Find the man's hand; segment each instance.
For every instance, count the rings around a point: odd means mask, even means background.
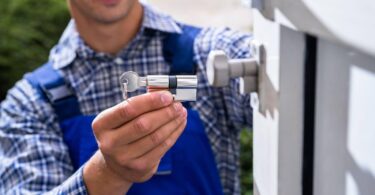
[[[156,171],[163,155],[173,146],[177,139],[181,134],[186,125],[186,120],[187,112],[181,103],[173,102],[173,96],[168,92],[156,92],[145,94],[132,98],[104,111],[97,116],[92,124],[93,130],[97,140],[99,148],[98,152],[89,160],[84,169],[84,179],[90,194],[103,193],[118,194],[124,194],[130,187],[133,182],[143,182],[151,178]]]

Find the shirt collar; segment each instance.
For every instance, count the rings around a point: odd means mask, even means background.
[[[78,52],[82,56],[87,56],[95,55],[95,51],[85,44],[81,37],[76,29],[75,21],[72,19],[67,26],[62,35],[57,45],[54,46],[51,51],[49,56],[49,60],[53,63],[53,67],[56,69],[60,69],[67,66],[73,62],[76,57]],[[182,31],[176,21],[170,16],[162,13],[158,11],[150,6],[146,4],[142,4],[144,9],[144,14],[142,23],[140,31],[137,33],[142,33],[146,29],[150,29],[163,32],[170,33],[181,33]]]
[[[144,15],[142,25],[143,28],[146,28],[169,33],[181,33],[182,31],[181,29],[174,19],[170,16],[158,11],[154,8],[146,4],[143,4],[144,10]]]

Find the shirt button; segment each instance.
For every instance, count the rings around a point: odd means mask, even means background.
[[[119,58],[117,58],[113,61],[115,61],[115,63],[120,65],[123,64],[123,59]]]

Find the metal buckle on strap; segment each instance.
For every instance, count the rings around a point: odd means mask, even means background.
[[[48,98],[51,102],[56,102],[63,99],[67,98],[74,95],[73,90],[69,87],[66,85],[62,85],[57,87],[49,89],[43,89],[46,94]]]

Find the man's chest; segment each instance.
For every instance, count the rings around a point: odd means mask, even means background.
[[[132,71],[136,72],[140,75],[168,75],[170,68],[161,55],[149,55],[145,54],[138,57],[128,58],[115,58],[112,60],[101,61],[95,60],[90,61],[78,60],[75,61],[71,69],[66,70],[65,74],[66,78],[76,93],[82,113],[89,115],[98,113],[123,101],[121,87],[119,79],[122,74],[127,71]],[[127,95],[130,97],[146,92],[146,89],[140,89]]]

